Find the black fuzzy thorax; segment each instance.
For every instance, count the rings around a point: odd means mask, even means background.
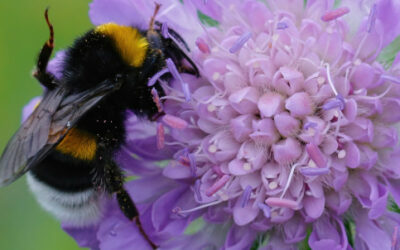
[[[113,80],[117,77],[122,77],[123,81],[121,88],[106,97],[80,119],[76,125],[76,128],[86,131],[96,136],[98,147],[95,159],[88,161],[79,160],[54,150],[39,165],[32,169],[32,173],[40,180],[62,191],[71,192],[81,191],[94,186],[98,184],[97,176],[103,171],[102,167],[108,159],[112,159],[115,153],[125,141],[125,129],[124,124],[127,109],[131,110],[138,116],[148,119],[157,113],[157,109],[152,99],[151,90],[147,85],[149,78],[162,69],[165,65],[165,60],[162,55],[150,46],[147,51],[146,58],[141,67],[136,68],[129,65],[124,61],[110,37],[92,30],[76,40],[71,48],[66,51],[61,82],[73,93],[80,92],[89,89],[106,80]],[[163,91],[157,83],[156,88],[161,96]]]

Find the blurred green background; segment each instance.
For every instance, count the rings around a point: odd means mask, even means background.
[[[22,107],[33,97],[41,94],[41,88],[36,80],[30,76],[34,66],[37,55],[48,36],[48,30],[43,15],[45,8],[50,5],[50,17],[55,29],[55,35],[56,51],[66,47],[71,44],[76,37],[82,34],[92,26],[88,17],[88,8],[89,0],[72,0],[68,1],[50,0],[24,0],[12,1],[0,0],[0,7],[0,148],[1,153],[8,140],[20,125],[21,111]],[[48,250],[79,249],[75,241],[62,231],[58,222],[40,208],[28,189],[24,176],[11,185],[0,190],[0,250]]]

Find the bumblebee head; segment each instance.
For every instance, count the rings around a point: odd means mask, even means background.
[[[96,27],[94,31],[101,34],[106,36],[112,39],[114,43],[116,48],[120,54],[123,60],[129,65],[133,67],[141,67],[145,59],[149,44],[148,40],[144,37],[141,34],[137,29],[132,27],[119,25],[114,23],[108,23]]]

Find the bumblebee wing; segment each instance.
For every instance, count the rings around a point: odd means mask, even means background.
[[[46,92],[40,104],[23,124],[10,140],[3,153],[0,159],[0,187],[11,183],[45,158],[54,146],[58,144],[68,131],[82,116],[107,95],[115,90],[115,86],[108,81],[104,81],[96,87],[79,93],[69,94],[67,90],[62,87]]]

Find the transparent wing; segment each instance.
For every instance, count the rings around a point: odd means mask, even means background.
[[[94,88],[79,93],[69,94],[66,88],[60,87],[45,93],[41,102],[39,105],[13,136],[8,143],[0,159],[0,187],[11,183],[45,158],[52,148],[58,144],[72,126],[73,127],[80,118],[106,96],[120,87],[120,82],[116,83],[109,80],[105,80]]]

